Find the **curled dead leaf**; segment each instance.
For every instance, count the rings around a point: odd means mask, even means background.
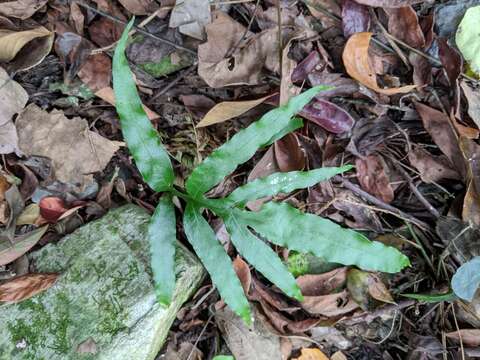
[[[48,36],[51,36],[51,32],[47,29],[42,26],[30,30],[20,31],[0,30],[0,62],[6,62],[11,61],[24,46],[31,41],[37,38]]]
[[[345,46],[342,57],[344,65],[348,74],[355,79],[367,87],[373,90],[386,95],[392,95],[400,93],[407,93],[416,88],[416,85],[410,85],[399,87],[383,89],[378,86],[375,72],[369,60],[369,53],[368,51],[372,33],[368,32],[354,33],[348,40]]]
[[[54,285],[59,275],[57,274],[26,274],[28,275],[19,276],[0,285],[0,302],[19,302],[30,298],[44,291]]]
[[[350,269],[348,273],[347,282],[347,287],[352,297],[360,306],[363,310],[369,310],[375,306],[375,304],[372,299],[387,303],[395,303],[390,293],[379,277],[373,273],[356,269]]]
[[[248,295],[252,281],[250,270],[248,265],[241,257],[237,256],[233,262],[233,267],[235,271],[237,276],[240,280],[242,286],[245,293],[246,294]]]
[[[322,315],[326,317],[334,317],[343,315],[352,312],[358,308],[358,304],[351,299],[347,291],[343,290],[342,292],[332,294],[317,296],[304,296],[304,299],[301,303],[302,308],[311,314],[318,315]]]
[[[62,199],[57,197],[46,197],[42,198],[39,204],[41,216],[48,222],[55,223],[68,209]]]

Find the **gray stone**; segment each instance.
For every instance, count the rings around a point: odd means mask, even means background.
[[[61,274],[55,285],[46,291],[20,303],[0,306],[0,360],[94,360],[152,360],[157,354],[179,309],[200,283],[204,275],[203,268],[196,258],[181,246],[177,246],[177,285],[172,304],[166,309],[156,302],[149,265],[149,246],[145,235],[149,215],[142,209],[129,205],[111,211],[101,219],[85,225],[56,244],[49,244],[30,256],[38,272],[52,272]]]

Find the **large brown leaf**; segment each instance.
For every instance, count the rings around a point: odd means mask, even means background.
[[[463,345],[475,347],[480,346],[480,329],[459,329],[461,330],[454,331],[446,334],[447,337],[454,340],[458,342],[462,341]]]
[[[369,46],[372,35],[373,34],[369,32],[354,33],[348,40],[345,46],[342,57],[344,65],[348,74],[355,79],[367,87],[380,93],[387,95],[392,95],[400,93],[406,93],[411,91],[416,88],[416,85],[410,85],[386,89],[381,88],[378,86],[375,72],[369,60]]]
[[[261,72],[264,66],[273,71],[279,71],[277,29],[269,29],[255,35],[250,36],[247,40],[242,41],[245,27],[222,12],[217,12],[213,21],[206,28],[208,42],[201,44],[198,48],[198,73],[209,86],[217,88],[229,85],[247,84],[251,85],[259,83]],[[240,40],[242,44],[237,46]]]
[[[388,176],[388,167],[384,160],[379,155],[370,155],[364,158],[356,158],[356,164],[357,178],[362,188],[366,191],[387,203],[393,202],[394,197],[394,191],[390,184],[390,180]]]
[[[423,48],[425,45],[425,37],[419,23],[418,17],[414,9],[410,6],[386,9],[386,11],[389,16],[388,25],[388,29],[391,35],[403,41],[414,48]]]
[[[402,7],[406,6],[423,2],[425,0],[354,0],[357,2],[366,5],[376,7],[393,8]]]
[[[465,174],[464,158],[460,149],[457,136],[453,130],[452,125],[448,116],[440,111],[420,103],[415,103],[416,109],[422,120],[424,128],[430,135],[435,143],[447,157],[451,163],[461,174]]]
[[[38,294],[51,287],[56,281],[59,275],[57,274],[26,274],[28,275],[19,276],[0,285],[0,302],[19,302],[30,298]]]
[[[23,235],[16,237],[13,242],[13,246],[9,241],[4,241],[0,242],[0,266],[10,263],[23,255],[35,245],[41,238],[46,231],[49,226],[44,226],[44,227],[37,229]]]

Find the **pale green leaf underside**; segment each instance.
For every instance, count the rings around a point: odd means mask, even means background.
[[[309,171],[296,171],[281,173],[275,173],[263,178],[259,178],[240,187],[233,191],[227,198],[229,200],[235,203],[240,203],[240,204],[280,193],[289,193],[295,190],[310,187],[322,181],[324,181],[340,173],[350,170],[353,166],[347,165],[342,167],[329,167],[317,169]]]
[[[300,290],[293,276],[286,267],[274,251],[269,246],[252,234],[246,226],[237,221],[235,211],[229,216],[224,219],[227,229],[231,236],[231,240],[234,246],[241,255],[257,270],[289,296],[293,297],[301,301],[303,298]]]
[[[264,205],[259,212],[241,212],[241,220],[271,242],[289,249],[307,253],[311,253],[328,261],[348,265],[355,265],[363,269],[393,273],[397,272],[410,264],[408,258],[396,249],[392,247],[388,247],[379,242],[372,242],[360,233],[342,227],[329,220],[310,214],[304,213],[286,203],[271,202]]]
[[[224,178],[235,170],[237,166],[249,160],[255,153],[258,149],[270,141],[277,134],[287,127],[291,121],[291,118],[305,106],[317,94],[327,87],[318,86],[308,90],[301,94],[293,98],[285,105],[272,110],[267,113],[259,120],[253,123],[246,128],[240,131],[224,144],[217,149],[198,166],[194,170],[186,182],[186,191],[195,198],[197,198],[222,181]]]
[[[465,14],[458,27],[455,40],[458,48],[464,57],[469,63],[472,69],[478,74],[480,74],[480,35],[479,31],[480,23],[480,6],[475,6],[468,9]]]
[[[456,272],[452,278],[451,284],[454,292],[457,296],[463,299],[468,301],[472,301],[474,297],[476,292],[480,286],[480,255],[472,259],[461,266]]]
[[[175,286],[175,253],[176,231],[176,222],[174,206],[170,194],[166,194],[160,200],[155,211],[150,220],[148,228],[148,239],[150,244],[151,258],[151,264],[156,293],[159,302],[165,305],[170,304]]]
[[[128,33],[133,25],[133,18],[125,29],[117,45],[113,59],[113,85],[116,103],[116,109],[119,115],[122,132],[124,138],[139,170],[145,180],[152,189],[158,192],[164,191],[168,189],[172,186],[174,179],[173,169],[168,154],[162,145],[159,137],[143,109],[141,100],[136,89],[136,85],[125,55],[125,50],[128,38]]]
[[[221,296],[230,307],[234,311],[248,323],[251,323],[251,315],[248,301],[245,296],[240,282],[232,266],[231,260],[216,238],[215,234],[207,222],[201,214],[199,207],[191,202],[188,203],[185,211],[183,220],[185,233],[189,241],[208,272],[213,282],[217,288]]]

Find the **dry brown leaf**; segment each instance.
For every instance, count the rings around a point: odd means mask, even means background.
[[[377,275],[373,273],[357,269],[350,269],[348,273],[347,284],[348,290],[351,296],[360,306],[363,310],[368,310],[374,307],[375,305],[372,299],[387,303],[394,303],[394,300],[385,285]]]
[[[459,329],[461,330],[454,331],[446,334],[447,337],[458,342],[462,341],[463,345],[475,347],[480,346],[480,329]]]
[[[264,66],[270,70],[278,72],[279,66],[277,29],[269,29],[249,37],[238,46],[238,42],[242,39],[245,32],[245,28],[226,14],[217,11],[211,24],[206,26],[207,42],[198,46],[198,74],[210,87],[217,88],[229,85],[237,85],[244,84],[253,85],[259,83],[261,72]],[[233,54],[228,53],[237,47]]]
[[[57,274],[26,274],[28,275],[19,276],[0,285],[0,302],[19,302],[30,298],[44,291],[54,285],[59,275]]]
[[[258,99],[242,101],[230,101],[222,102],[214,106],[197,125],[197,127],[203,127],[208,126],[228,120],[237,117],[241,115],[260,104],[273,95],[269,95]]]
[[[342,292],[333,294],[318,296],[304,296],[304,299],[301,303],[302,308],[308,312],[315,315],[322,315],[328,317],[334,317],[346,314],[351,312],[358,308],[358,304],[350,298],[347,291],[343,290]]]
[[[44,6],[47,2],[47,0],[18,0],[14,1],[9,1],[0,3],[0,14],[4,15],[8,17],[12,17],[17,18],[23,20],[30,18],[34,13]]]
[[[48,157],[52,160],[57,180],[75,185],[82,189],[93,180],[93,173],[103,170],[106,165],[122,143],[111,141],[90,130],[87,121],[80,118],[68,119],[59,111],[46,112],[34,104],[30,104],[19,116],[16,122],[19,138],[19,147],[28,154]]]
[[[423,48],[425,45],[425,37],[419,23],[418,17],[415,10],[410,6],[403,6],[405,7],[391,8],[386,8],[385,10],[389,16],[388,25],[388,29],[390,34],[415,48]]]
[[[14,59],[17,54],[26,44],[35,39],[47,36],[51,36],[51,32],[47,29],[42,26],[34,29],[22,31],[0,30],[0,62],[8,62]]]
[[[406,93],[411,91],[416,88],[416,85],[410,85],[399,87],[383,89],[378,86],[375,72],[369,60],[369,53],[368,51],[372,33],[368,32],[354,33],[348,40],[345,46],[342,57],[347,72],[350,76],[369,88],[385,95],[392,95],[400,93]]]
[[[49,226],[44,226],[44,227],[37,229],[23,235],[16,237],[13,241],[13,245],[9,242],[0,242],[0,266],[8,264],[25,254],[29,250],[38,242],[45,233],[48,227]]]
[[[111,87],[106,87],[104,88],[99,90],[94,94],[98,97],[113,106],[115,106],[115,98],[113,90]],[[147,107],[147,106],[143,105],[143,107],[146,113],[148,118],[151,120],[159,118],[160,116],[156,113]]]
[[[98,92],[110,86],[112,65],[109,57],[103,53],[98,53],[88,57],[86,61],[79,71],[77,76],[94,92]]]
[[[388,174],[388,167],[384,160],[379,155],[370,155],[364,158],[356,158],[356,164],[357,178],[362,188],[369,193],[383,200],[384,202],[389,203],[393,201],[394,197],[394,191],[390,184],[390,180]]]
[[[249,267],[247,263],[239,256],[237,256],[233,262],[233,267],[237,276],[239,279],[243,288],[244,291],[248,296],[250,288],[252,280],[252,279]]]
[[[290,133],[285,136],[279,140],[274,143],[274,153],[277,164],[281,172],[297,171],[301,170],[305,167],[306,157],[304,152],[300,146],[297,135],[294,133]]]
[[[342,268],[335,269],[329,272],[321,274],[311,274],[299,276],[296,281],[300,288],[303,295],[306,296],[313,296],[326,295],[340,288],[345,285],[347,277],[347,267],[340,267]]]
[[[12,121],[13,116],[24,108],[28,100],[28,94],[18,83],[11,79],[6,71],[0,67],[0,149],[0,154],[7,154],[13,152],[19,153],[17,132]]]
[[[456,169],[462,174],[465,174],[464,159],[459,147],[457,136],[454,131],[449,117],[442,112],[420,103],[415,103],[415,107],[422,120],[424,128],[430,135],[435,143],[447,157],[452,165]]]
[[[131,13],[134,15],[150,15],[154,10],[156,6],[158,6],[155,1],[151,0],[119,0],[120,4]],[[163,0],[162,3],[163,5]]]
[[[320,350],[318,349],[305,348],[301,349],[301,354],[299,357],[292,359],[295,360],[329,360],[329,358]]]
[[[435,156],[431,154],[427,151],[420,147],[416,147],[409,152],[408,157],[411,165],[417,169],[422,180],[427,183],[431,183],[436,182],[442,179],[449,179],[460,180],[460,176],[457,171],[453,168],[448,159],[445,155]]]
[[[480,93],[478,89],[472,89],[466,81],[461,81],[460,85],[467,100],[468,106],[468,113],[470,117],[478,128],[480,128]]]

